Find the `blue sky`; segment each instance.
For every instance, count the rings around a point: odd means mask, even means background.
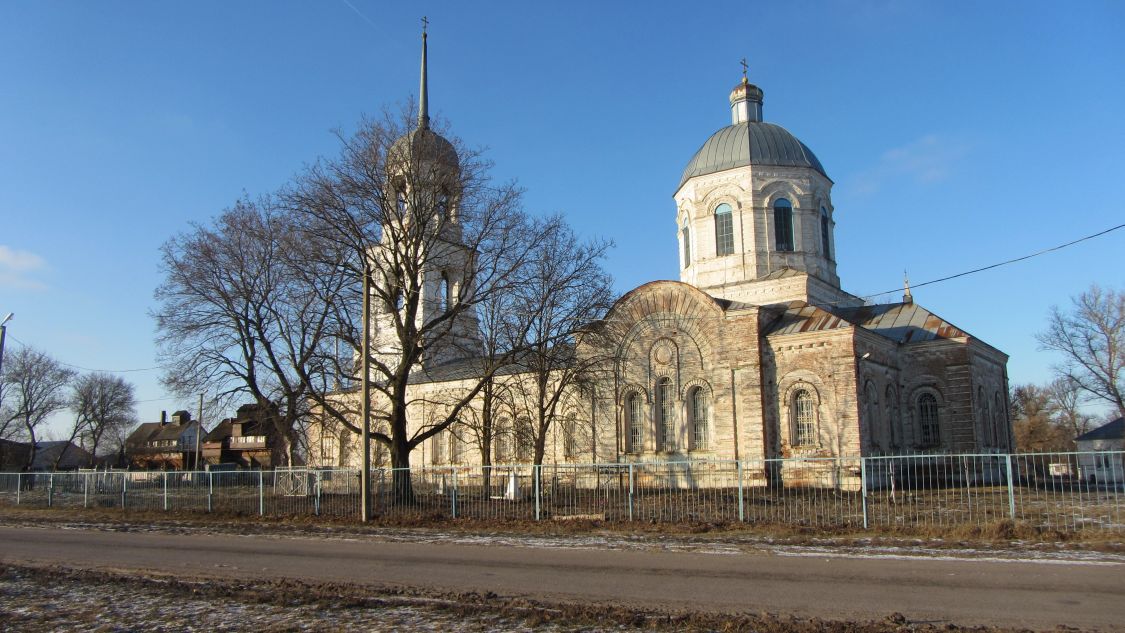
[[[154,367],[152,293],[159,280],[157,246],[194,222],[205,222],[242,195],[273,191],[315,158],[337,152],[333,130],[353,131],[361,115],[396,106],[417,93],[420,16],[430,16],[430,107],[470,144],[487,148],[497,178],[518,180],[533,213],[563,212],[581,232],[616,241],[608,266],[621,292],[653,279],[679,278],[672,195],[686,162],[711,133],[729,122],[727,94],[740,77],[739,59],[748,58],[751,80],[765,90],[764,119],[786,127],[813,149],[835,182],[838,270],[846,290],[862,295],[898,288],[905,268],[916,283],[1033,252],[1125,222],[1120,186],[1125,179],[1125,4],[1118,2],[951,2],[865,1],[757,3],[384,3],[367,0],[160,3],[47,1],[0,3],[0,313],[14,312],[8,349],[30,343],[77,367],[120,370]],[[1095,283],[1120,288],[1125,229],[1031,261],[916,290],[916,301],[1009,354],[1012,383],[1047,381],[1054,357],[1038,350],[1033,335],[1043,328],[1048,309]],[[168,399],[154,370],[125,373],[137,386],[143,420],[193,403]]]

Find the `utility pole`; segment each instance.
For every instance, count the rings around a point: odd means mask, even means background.
[[[8,313],[0,323],[0,376],[2,376],[2,369],[4,346],[6,331],[6,323],[14,317],[14,313]]]
[[[362,324],[363,328],[361,350],[362,357],[361,368],[362,373],[361,380],[362,441],[361,502],[361,521],[366,522],[371,519],[370,460],[370,348],[370,328],[371,290],[370,286],[371,276],[370,264],[365,253],[363,268],[363,293]]]
[[[203,420],[202,416],[203,410],[203,401],[204,393],[199,393],[199,403],[197,421],[196,443],[195,450],[195,470],[200,470],[201,452],[201,437],[203,433]]]

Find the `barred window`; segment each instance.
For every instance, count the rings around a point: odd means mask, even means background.
[[[689,395],[692,429],[692,449],[697,450],[705,450],[709,449],[708,432],[708,402],[706,393],[702,387],[694,387]]]
[[[568,459],[573,458],[577,452],[576,440],[575,436],[576,430],[576,422],[574,413],[569,413],[564,417],[563,430],[563,447],[564,457]]]
[[[811,394],[806,389],[798,389],[792,397],[792,411],[794,435],[793,446],[805,446],[814,445],[817,440],[817,427],[815,403]]]
[[[456,464],[461,461],[462,453],[461,441],[457,434],[451,431],[449,434],[449,462],[452,464]]]
[[[940,442],[940,433],[938,404],[934,395],[925,392],[918,399],[917,403],[921,446],[937,446]]]
[[[715,223],[716,249],[716,255],[721,256],[733,254],[734,250],[732,210],[729,204],[723,203],[716,208],[714,213]]]
[[[657,451],[664,451],[674,450],[673,424],[674,418],[674,398],[672,392],[672,384],[670,378],[661,378],[657,383],[656,391],[657,405]]]
[[[532,443],[531,432],[531,424],[529,418],[522,417],[517,420],[517,423],[512,435],[515,446],[516,459],[520,462],[527,462],[530,458],[530,451]]]
[[[830,223],[827,210],[823,207],[821,207],[821,216],[820,220],[821,230],[822,248],[824,257],[828,259],[832,258],[830,242]]]
[[[683,250],[683,264],[685,268],[691,264],[691,256],[690,233],[689,229],[686,225],[682,230]]]
[[[494,463],[499,464],[503,464],[511,458],[510,437],[510,427],[506,419],[502,419],[495,425],[492,439],[494,458]]]
[[[775,246],[777,251],[794,251],[793,226],[793,212],[791,203],[786,198],[781,198],[774,202]]]
[[[642,423],[642,401],[639,394],[633,393],[627,397],[626,404],[627,444],[626,448],[627,452],[636,453],[641,452],[643,446]]]
[[[442,464],[444,461],[444,443],[446,440],[443,433],[440,432],[431,437],[431,463],[435,465]]]

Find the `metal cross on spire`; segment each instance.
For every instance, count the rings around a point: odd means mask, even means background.
[[[744,83],[748,81],[747,72],[748,74],[748,66],[745,56],[741,61],[742,71]]]
[[[423,24],[423,34],[425,35],[428,25],[429,21],[427,16],[423,16],[421,20]]]

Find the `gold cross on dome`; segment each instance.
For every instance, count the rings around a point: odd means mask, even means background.
[[[747,75],[748,67],[747,63],[746,58],[742,58],[741,63],[742,68],[743,78],[745,81],[747,79]]]

